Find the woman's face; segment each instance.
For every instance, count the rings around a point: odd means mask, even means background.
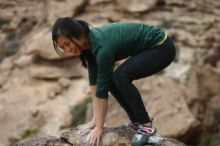
[[[81,50],[82,52],[83,47],[85,47],[85,40],[81,37],[78,39],[72,38],[72,40],[71,40],[68,38],[62,35],[58,37],[57,42],[58,46],[61,50],[63,53],[63,55],[68,56],[80,56],[81,54]]]

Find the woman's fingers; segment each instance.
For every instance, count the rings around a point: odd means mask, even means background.
[[[90,137],[89,142],[89,146],[92,146],[92,143],[93,137]]]
[[[102,129],[98,128],[96,128],[92,130],[88,135],[86,140],[88,145],[91,146],[99,146],[100,142],[101,135],[102,133]]]
[[[87,137],[87,139],[86,140],[89,146],[92,146],[92,142],[93,136],[92,137],[91,132]]]
[[[94,136],[95,137],[89,137],[89,146],[99,146],[99,138],[98,138]]]
[[[96,138],[95,137],[91,137],[90,139],[89,146],[95,146],[95,140]]]
[[[92,141],[92,146],[95,146],[96,137],[94,137]]]
[[[100,137],[98,137],[96,142],[96,146],[99,146],[100,141]]]

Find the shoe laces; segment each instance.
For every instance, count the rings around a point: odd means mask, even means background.
[[[139,127],[138,131],[142,133],[145,132],[143,133],[153,134],[155,132],[155,128],[153,126],[152,121],[153,123],[153,118],[150,120],[151,126],[146,126],[142,124],[139,125]]]

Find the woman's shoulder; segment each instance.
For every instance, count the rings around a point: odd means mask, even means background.
[[[112,27],[122,27],[135,26],[146,25],[144,23],[132,22],[128,22],[125,21],[121,22],[114,22],[106,24],[104,24],[98,28]]]
[[[138,26],[136,27],[143,25],[141,26],[145,25],[146,25],[146,24],[139,22],[128,22],[122,21],[124,22],[115,22],[103,24],[99,26],[95,27],[90,30],[94,31],[101,30],[106,30],[107,28],[107,30],[112,28],[116,28],[127,27],[132,26],[130,27]]]

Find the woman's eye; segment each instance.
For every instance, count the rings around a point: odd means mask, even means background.
[[[67,43],[66,46],[70,46],[70,43]]]

